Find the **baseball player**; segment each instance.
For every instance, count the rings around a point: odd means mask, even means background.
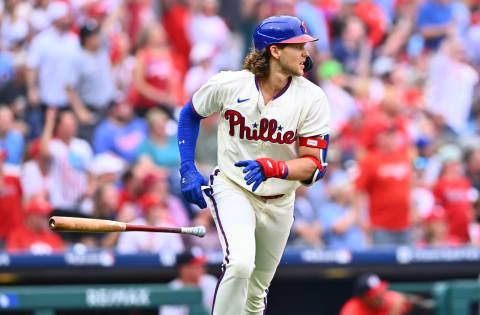
[[[181,159],[181,190],[186,199],[202,208],[207,207],[201,188],[208,183],[197,170],[194,163],[194,155],[200,120],[216,112],[220,113],[218,132],[218,166],[210,177],[206,193],[217,228],[224,255],[222,271],[216,290],[212,315],[243,315],[264,314],[266,308],[268,288],[281,258],[293,221],[293,208],[296,188],[301,184],[309,185],[320,179],[326,172],[326,157],[329,138],[329,106],[324,93],[319,87],[301,76],[313,65],[304,45],[317,39],[308,34],[305,23],[295,16],[274,16],[263,21],[254,32],[254,48],[246,58],[242,71],[226,71],[215,75],[194,94],[192,99],[181,111],[178,129],[178,137]]]

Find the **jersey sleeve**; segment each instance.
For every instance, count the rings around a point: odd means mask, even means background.
[[[192,106],[195,112],[199,115],[203,117],[207,117],[216,112],[221,111],[222,105],[222,99],[223,93],[222,89],[223,73],[219,73],[211,78],[193,95],[192,100]]]
[[[330,131],[330,109],[328,101],[326,96],[324,92],[320,88],[316,94],[315,94],[313,102],[305,109],[303,114],[302,121],[299,127],[298,132],[298,137],[309,137],[328,134]]]

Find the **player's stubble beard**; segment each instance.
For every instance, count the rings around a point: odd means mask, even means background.
[[[300,65],[300,61],[296,58],[291,57],[287,58],[280,58],[278,62],[280,67],[279,67],[282,73],[289,77],[290,76],[303,76],[304,72],[301,66]]]

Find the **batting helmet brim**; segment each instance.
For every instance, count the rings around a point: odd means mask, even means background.
[[[304,43],[316,41],[319,39],[307,34],[304,34],[302,35],[285,40],[279,43]]]

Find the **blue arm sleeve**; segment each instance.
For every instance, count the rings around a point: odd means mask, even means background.
[[[182,164],[185,162],[193,162],[195,154],[195,149],[199,131],[200,124],[200,120],[204,118],[198,114],[193,110],[193,106],[190,100],[183,108],[180,114],[178,126],[178,131],[177,135],[180,154]]]

